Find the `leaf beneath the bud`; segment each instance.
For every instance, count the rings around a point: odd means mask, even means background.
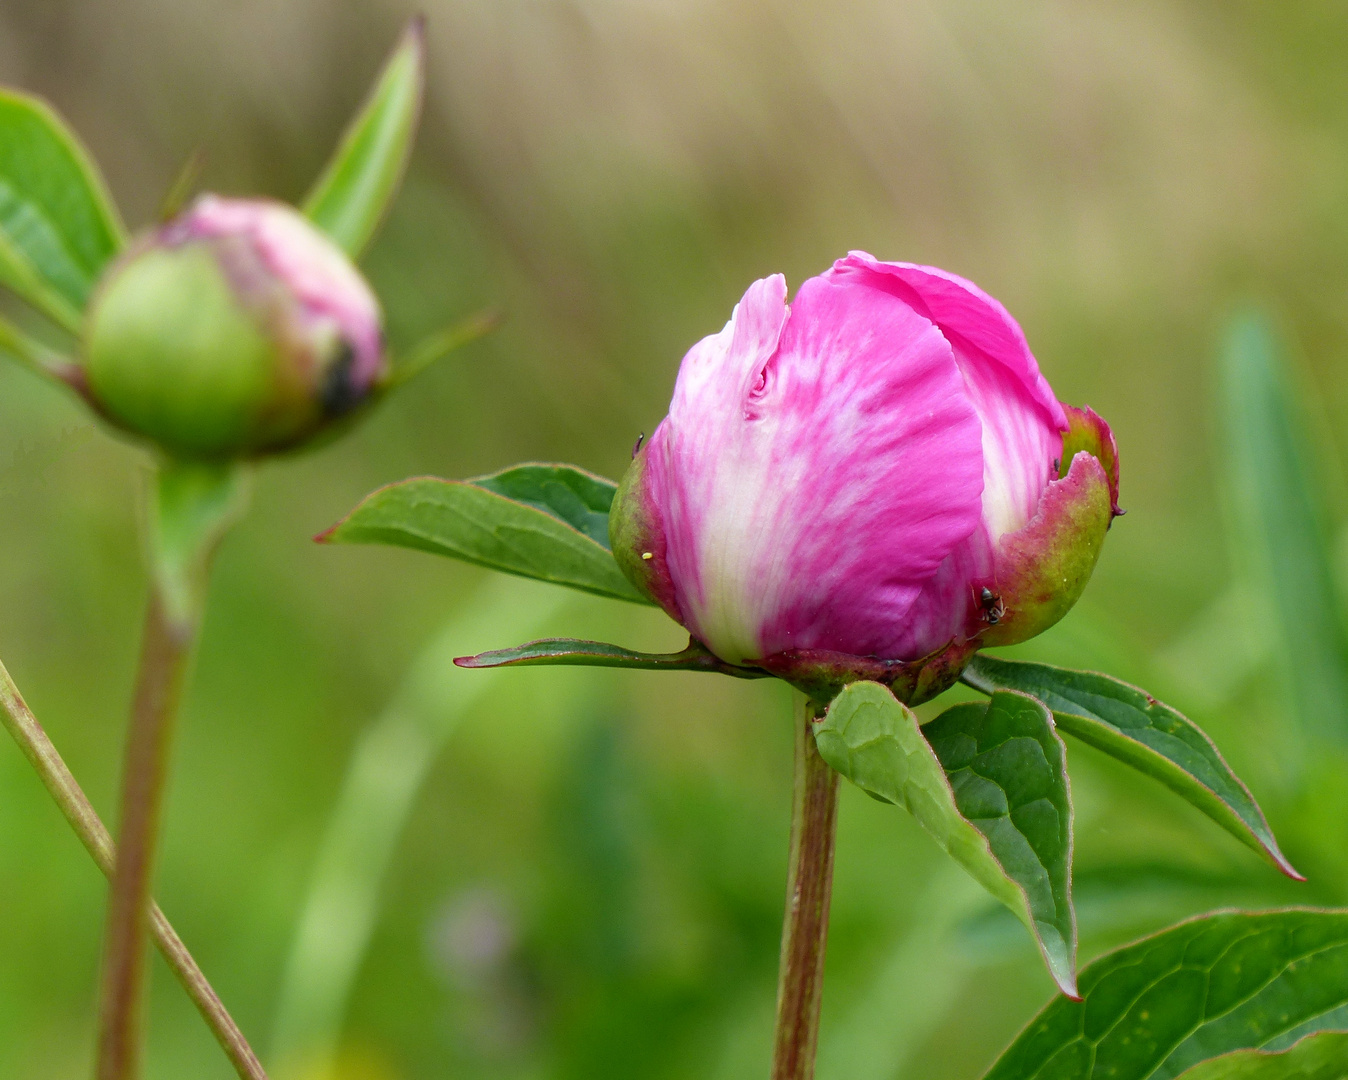
[[[1032,932],[1054,980],[1066,994],[1075,994],[1076,928],[1070,899],[1071,807],[1064,752],[1046,708],[1030,696],[1010,691],[995,694],[989,702],[956,705],[920,729],[915,714],[878,683],[856,682],[840,692],[815,728],[816,744],[826,763],[876,798],[904,807],[977,881],[1018,916]]]
[[[607,643],[575,639],[558,638],[539,640],[515,647],[487,652],[469,657],[455,658],[456,665],[467,668],[492,668],[506,666],[585,666],[614,667],[645,670],[708,671],[749,679],[772,677],[765,671],[726,664],[699,643],[691,641],[687,648],[678,653],[660,654],[638,652]]]
[[[410,156],[420,112],[425,80],[424,20],[417,17],[407,27],[360,112],[352,120],[334,154],[302,206],[303,212],[353,258],[357,258],[373,237],[397,191]]]
[[[1244,1050],[1214,1058],[1193,1067],[1181,1074],[1179,1080],[1348,1080],[1348,1031],[1326,1031],[1304,1038],[1289,1049],[1279,1052]]]
[[[82,309],[104,265],[125,243],[125,231],[97,167],[75,135],[45,101],[8,89],[0,89],[0,282],[71,333],[79,334]]]
[[[616,488],[611,481],[568,465],[526,464],[465,482],[423,477],[392,484],[371,494],[338,524],[317,538],[324,542],[391,544],[449,556],[497,570],[636,603],[648,603],[626,579],[608,549],[607,518]]]
[[[1304,880],[1282,853],[1258,805],[1206,734],[1182,714],[1139,689],[1110,676],[1021,661],[1006,661],[979,654],[966,667],[962,681],[986,694],[1005,689],[1018,690],[1038,698],[1052,710],[1060,729],[1160,781],[1199,809],[1290,877]]]
[[[1258,913],[1224,912],[1193,919],[1107,955],[1086,967],[1081,974],[1079,1002],[1060,997],[1051,1002],[1002,1055],[984,1080],[1082,1080],[1107,1077],[1111,1080],[1215,1080],[1341,1077],[1343,1072],[1228,1072],[1217,1066],[1242,1064],[1232,1052],[1256,1048],[1277,1052],[1310,1034],[1348,1027],[1348,912],[1300,909]],[[1331,1040],[1322,1047],[1296,1051],[1303,1063],[1342,1048]],[[1203,1070],[1184,1071],[1207,1061]],[[1288,1055],[1279,1066],[1298,1060]]]

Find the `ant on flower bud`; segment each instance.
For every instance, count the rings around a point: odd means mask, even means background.
[[[639,435],[632,449],[632,458],[635,459],[639,452],[643,444],[645,437],[644,431]]]
[[[982,619],[990,625],[995,625],[1006,615],[1006,608],[999,594],[984,586],[981,591],[980,597],[981,615]]]

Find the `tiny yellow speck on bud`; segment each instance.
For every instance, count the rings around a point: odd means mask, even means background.
[[[643,552],[641,556],[643,560],[649,560],[653,558],[653,553],[649,552]]]

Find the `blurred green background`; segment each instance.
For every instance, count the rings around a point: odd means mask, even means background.
[[[1113,671],[1184,709],[1209,731],[1260,800],[1309,886],[1293,887],[1171,793],[1072,743],[1082,958],[1192,912],[1228,904],[1348,903],[1348,807],[1338,522],[1348,407],[1348,5],[1342,2],[969,0],[431,0],[430,83],[421,139],[405,191],[367,263],[396,346],[485,307],[504,312],[502,329],[431,370],[340,443],[262,469],[252,514],[224,545],[176,756],[158,898],[279,1080],[763,1077],[767,1067],[786,856],[792,740],[784,689],[705,676],[573,670],[460,672],[446,658],[556,632],[676,649],[679,631],[658,612],[563,593],[403,550],[317,547],[309,541],[375,486],[413,474],[472,475],[525,459],[566,460],[618,477],[636,436],[659,422],[683,351],[721,326],[750,280],[780,270],[794,287],[850,248],[946,267],[976,280],[1015,312],[1061,399],[1092,405],[1112,423],[1122,449],[1124,506],[1087,596],[1066,621],[1019,654]],[[5,0],[0,7],[0,80],[48,96],[88,141],[133,227],[143,226],[193,147],[207,149],[206,187],[300,197],[394,41],[410,4],[327,0]],[[110,816],[146,584],[137,540],[146,458],[101,430],[67,397],[14,366],[0,369],[0,655],[101,811]],[[905,815],[844,790],[819,1080],[973,1079],[1052,992],[1034,950]],[[88,1075],[104,884],[13,745],[0,743],[0,1077],[62,1080]],[[156,962],[149,1065],[153,1080],[233,1075],[166,969]],[[1284,460],[1264,451],[1259,416],[1280,401],[1240,381],[1250,355],[1287,381],[1300,450]],[[1250,305],[1271,315],[1273,345],[1227,330]],[[1298,635],[1299,614],[1315,604],[1340,637]],[[1278,509],[1289,489],[1306,495],[1300,517]],[[1291,520],[1306,524],[1296,544],[1276,535]],[[1285,693],[1294,672],[1316,692]]]

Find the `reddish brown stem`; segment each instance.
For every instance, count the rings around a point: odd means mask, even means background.
[[[800,695],[796,711],[795,773],[787,898],[782,939],[772,1080],[812,1080],[814,1073],[835,850],[838,774],[826,765],[816,749],[812,726],[818,707]]]
[[[103,965],[97,1080],[135,1080],[140,1074],[151,887],[172,732],[195,637],[196,619],[173,620],[167,614],[161,592],[157,588],[150,599],[125,753],[118,846],[109,902]]]

